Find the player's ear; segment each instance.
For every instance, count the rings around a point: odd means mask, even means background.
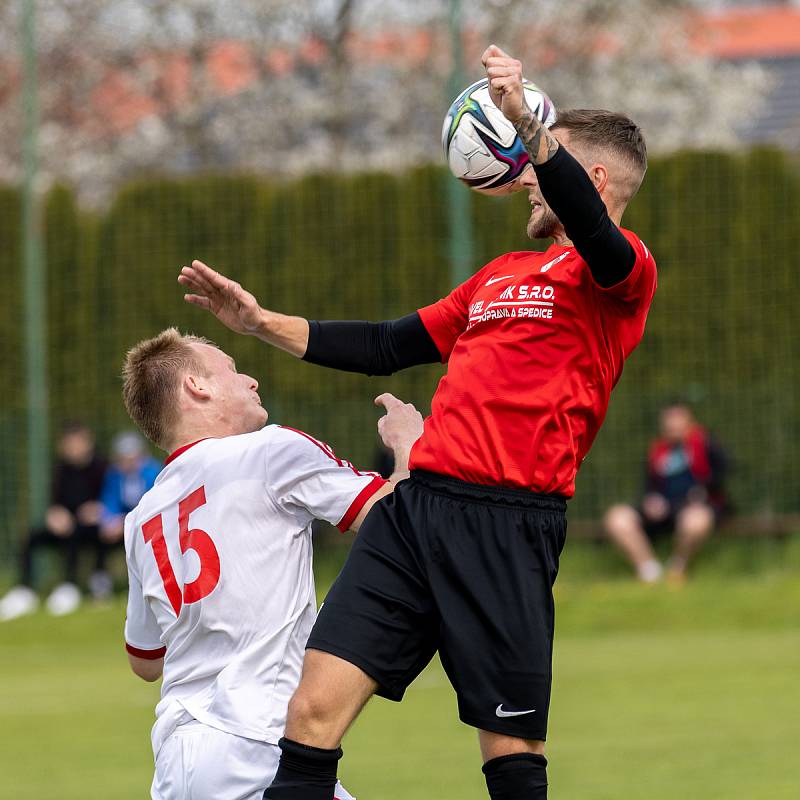
[[[600,163],[595,163],[589,171],[589,175],[595,187],[599,193],[603,192],[607,186],[609,177],[607,167]]]
[[[194,374],[188,373],[184,375],[182,385],[185,392],[191,397],[197,400],[205,400],[209,399],[211,395],[209,389],[208,382],[200,376]]]

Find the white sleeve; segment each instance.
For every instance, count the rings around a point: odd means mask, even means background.
[[[339,458],[328,445],[303,432],[276,425],[267,456],[268,485],[278,505],[291,511],[304,510],[313,518],[325,520],[335,525],[343,532],[347,531],[355,518],[372,495],[388,483],[376,473],[359,471],[348,462]]]
[[[133,554],[134,548],[126,531],[126,545],[130,546],[127,556],[129,591],[128,595],[127,610],[124,633],[126,650],[132,655],[142,658],[155,660],[164,656],[166,650],[161,640],[161,630],[153,613],[144,596],[141,581],[136,569]],[[126,521],[126,530],[128,527],[129,515]]]

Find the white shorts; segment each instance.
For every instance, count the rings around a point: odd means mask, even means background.
[[[280,752],[277,745],[241,737],[210,727],[193,719],[178,726],[163,742],[155,762],[155,772],[151,790],[151,800],[262,800],[263,794],[272,781],[277,770]],[[355,800],[338,783],[334,800]]]

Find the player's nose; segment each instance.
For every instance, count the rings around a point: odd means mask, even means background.
[[[523,170],[518,179],[519,185],[527,188],[538,187],[538,181],[533,166],[529,163]]]
[[[259,385],[258,381],[254,378],[246,374],[242,376],[250,389],[254,391],[258,390]]]

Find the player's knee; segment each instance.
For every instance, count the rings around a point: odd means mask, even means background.
[[[303,688],[302,683],[290,701],[288,708],[288,719],[304,726],[312,726],[323,723],[331,716],[332,706],[323,693],[312,688]]]
[[[545,751],[545,740],[528,739],[481,730],[479,734],[479,741],[482,755],[484,762],[500,757],[525,753],[543,755]]]

